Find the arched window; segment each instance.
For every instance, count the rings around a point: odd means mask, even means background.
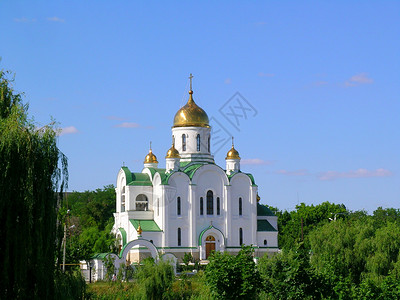
[[[265,247],[267,244],[267,240],[265,238],[264,243]]]
[[[121,193],[121,212],[124,212],[125,210],[125,186],[123,186]]]
[[[181,246],[181,228],[178,228],[177,230],[177,234],[178,246]]]
[[[177,215],[181,215],[181,198],[179,197],[177,197]]]
[[[186,135],[184,134],[182,134],[182,151],[186,151]]]
[[[197,151],[200,151],[200,134],[198,134],[196,138],[197,144]]]
[[[210,136],[208,136],[208,151],[210,154]]]
[[[200,197],[200,215],[203,215],[204,213],[203,198],[204,197]]]
[[[136,210],[139,211],[147,211],[148,209],[148,200],[145,194],[139,194],[136,198]]]
[[[213,215],[213,193],[210,189],[207,193],[207,203],[206,201],[207,209],[207,215]]]
[[[217,197],[217,215],[220,215],[220,199],[221,198]]]
[[[242,245],[243,243],[243,229],[241,228],[239,228],[239,244]]]
[[[239,198],[239,215],[242,215],[242,198]]]

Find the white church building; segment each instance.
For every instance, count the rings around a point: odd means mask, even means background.
[[[126,167],[120,169],[117,178],[115,223],[112,231],[117,235],[121,252],[129,242],[140,239],[154,245],[159,254],[170,254],[180,260],[186,252],[191,253],[195,259],[206,260],[212,251],[226,251],[234,254],[240,250],[242,244],[254,246],[256,257],[278,251],[278,236],[277,218],[268,208],[259,203],[258,188],[252,175],[241,170],[239,153],[233,146],[227,152],[224,166],[217,165],[210,150],[211,130],[207,113],[194,102],[192,88],[190,87],[188,102],[175,113],[172,129],[172,145],[165,155],[165,168],[160,168],[158,160],[151,148],[144,160],[144,166],[141,172],[133,172]],[[127,261],[132,263],[148,255],[150,249],[137,245],[128,250]]]

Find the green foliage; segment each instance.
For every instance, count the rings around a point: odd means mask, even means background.
[[[325,282],[322,276],[317,274],[310,264],[309,257],[309,252],[304,248],[304,244],[301,243],[294,249],[283,250],[282,252],[272,256],[265,255],[258,261],[258,266],[263,282],[263,293],[270,298],[277,299],[321,299],[326,291]]]
[[[207,284],[209,285],[213,295],[217,299],[235,299],[248,297],[252,298],[256,297],[260,284],[260,276],[255,266],[253,259],[253,250],[251,246],[243,246],[238,255],[234,256],[227,253],[215,252],[211,255],[209,263],[206,268],[205,273]]]
[[[49,299],[54,297],[54,272],[56,252],[56,240],[60,241],[57,229],[56,217],[58,208],[56,191],[63,188],[66,184],[68,178],[67,169],[67,158],[58,150],[56,131],[53,124],[42,127],[38,130],[36,125],[28,119],[27,107],[21,103],[21,94],[15,93],[12,88],[12,80],[8,79],[9,73],[0,70],[0,224],[0,279],[0,298],[11,299],[32,297],[36,298]]]
[[[296,210],[290,212],[286,211],[282,212],[275,210],[275,214],[278,216],[278,224],[279,232],[278,241],[280,248],[291,248],[295,247],[297,243],[301,241],[302,236],[301,232],[302,224],[303,222],[303,237],[307,236],[313,229],[321,225],[329,222],[329,218],[344,218],[348,213],[345,206],[342,204],[340,205],[324,202],[316,206],[312,205],[309,206],[302,203],[296,206]]]
[[[139,299],[167,299],[171,297],[172,293],[172,284],[174,280],[174,273],[173,268],[170,263],[162,260],[155,264],[153,259],[144,259],[141,265],[137,267],[134,277],[137,281],[138,288],[139,286],[137,297]]]
[[[66,261],[69,263],[75,263],[81,260],[87,260],[96,253],[112,252],[116,253],[116,239],[111,233],[114,221],[113,216],[115,209],[115,189],[113,185],[108,185],[101,189],[96,189],[95,191],[75,192],[68,194],[67,198],[62,209],[65,213],[70,208],[70,214],[68,220],[68,227],[74,226],[73,230],[70,230],[67,245],[67,254]]]
[[[86,284],[84,278],[83,278],[79,269],[77,269],[76,271],[63,273],[59,271],[56,272],[55,277],[55,294],[54,299],[63,299],[67,300],[72,299],[85,299],[87,295],[86,288]]]
[[[110,255],[107,255],[103,260],[104,267],[106,268],[106,276],[105,276],[107,281],[111,281],[114,275],[116,275],[114,261],[115,263],[115,258]]]

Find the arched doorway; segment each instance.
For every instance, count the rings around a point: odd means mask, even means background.
[[[206,237],[205,245],[206,247],[206,258],[207,260],[213,250],[214,252],[216,248],[216,241],[214,236],[209,235],[209,236]]]

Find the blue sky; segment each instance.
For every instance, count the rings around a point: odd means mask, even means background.
[[[175,113],[187,100],[188,76],[193,73],[194,99],[208,114],[221,139],[212,143],[216,161],[222,167],[230,141],[215,152],[230,135],[235,136],[235,145],[242,158],[242,170],[255,176],[262,202],[283,209],[293,209],[297,203],[317,204],[326,201],[345,204],[351,210],[364,209],[371,212],[379,206],[400,208],[400,196],[400,84],[400,1],[248,1],[190,2],[76,1],[1,1],[0,6],[0,67],[16,73],[15,89],[24,93],[36,122],[47,125],[53,116],[64,130],[59,139],[59,147],[69,158],[69,190],[89,190],[115,183],[117,172],[124,162],[132,171],[140,171],[151,140],[161,168],[165,166],[164,156],[170,145],[172,121]],[[246,116],[236,110],[237,120],[228,113],[230,108],[235,110],[239,103],[248,108]]]

